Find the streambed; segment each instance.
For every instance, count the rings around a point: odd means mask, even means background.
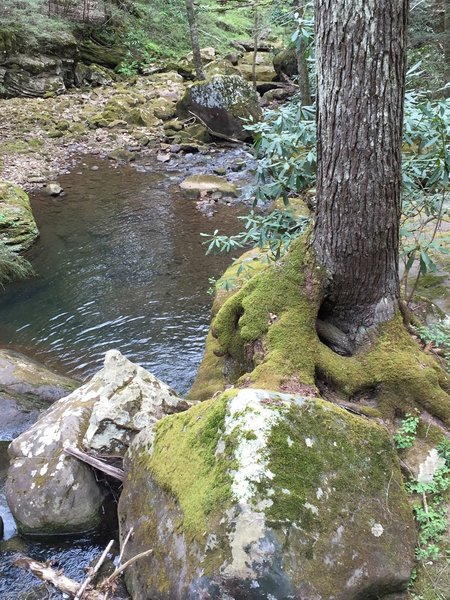
[[[207,293],[211,277],[218,277],[230,261],[229,257],[206,256],[200,233],[220,229],[230,234],[239,228],[237,217],[246,208],[217,203],[205,214],[179,190],[178,183],[189,173],[211,172],[214,165],[229,164],[243,153],[240,149],[205,156],[199,155],[175,159],[167,166],[149,158],[137,167],[125,166],[116,169],[108,162],[92,157],[83,159],[72,172],[59,178],[66,194],[55,198],[40,192],[31,197],[33,209],[41,234],[29,257],[37,274],[35,278],[9,286],[0,296],[0,343],[20,350],[52,367],[84,381],[100,368],[107,349],[117,348],[131,360],[141,365],[183,394],[190,388],[202,355],[209,319],[210,298]],[[24,540],[18,536],[3,495],[3,486],[7,468],[7,441],[0,425],[0,474],[0,514],[5,520],[5,541],[0,542],[0,599],[17,600],[26,592],[39,585],[39,581],[10,566],[14,552],[24,553],[41,560],[55,559],[70,577],[82,579],[84,567],[104,548],[111,532],[69,540]],[[245,183],[249,175],[232,173],[237,183]],[[43,593],[26,598],[60,597]]]

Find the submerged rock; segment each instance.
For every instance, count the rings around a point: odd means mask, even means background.
[[[15,251],[20,252],[26,250],[32,245],[39,235],[39,233],[31,208],[30,202],[27,194],[19,187],[4,181],[0,181],[0,241],[12,247]]]
[[[119,505],[122,541],[132,526],[135,533],[125,548],[127,558],[152,547],[153,554],[127,569],[126,582],[133,599],[190,600],[232,598],[236,600],[360,600],[364,598],[405,598],[414,558],[415,530],[396,454],[386,430],[378,425],[344,411],[322,400],[253,389],[226,392],[218,399],[205,402],[142,431],[136,438],[128,453],[127,476]]]
[[[256,122],[263,118],[258,96],[249,83],[239,76],[235,75],[217,75],[205,81],[195,83],[187,89],[184,97],[178,104],[177,108],[180,116],[190,118],[194,115],[199,117],[206,125],[213,134],[238,140],[246,140],[252,137],[244,128],[245,120]]]
[[[239,196],[239,189],[233,184],[222,177],[215,175],[191,175],[184,179],[180,184],[180,188],[185,191],[196,196],[200,195],[202,193],[222,192],[222,193],[236,197]]]
[[[32,427],[13,441],[9,448],[11,463],[6,484],[7,500],[21,533],[39,535],[82,532],[92,529],[100,523],[105,495],[90,467],[65,453],[64,449],[70,446],[115,455],[123,453],[138,432],[164,415],[186,409],[190,404],[176,396],[173,391],[145,370],[129,361],[116,350],[106,352],[104,368],[87,383],[56,403],[42,415]]]

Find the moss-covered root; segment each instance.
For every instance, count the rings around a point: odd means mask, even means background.
[[[316,267],[310,251],[305,249],[305,237],[298,240],[283,261],[259,271],[237,291],[225,300],[213,320],[206,354],[191,396],[197,399],[205,399],[205,395],[224,387],[226,383],[278,390],[316,393],[320,381],[331,392],[330,397],[353,402],[370,395],[370,403],[361,402],[361,409],[368,414],[392,419],[397,412],[406,412],[416,408],[425,409],[446,424],[450,425],[450,379],[433,357],[425,354],[408,333],[399,314],[391,321],[379,327],[377,335],[354,355],[350,357],[339,356],[319,340],[316,329],[316,321],[321,299],[322,281],[321,270]]]

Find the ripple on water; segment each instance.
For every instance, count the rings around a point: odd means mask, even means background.
[[[31,199],[42,236],[30,254],[38,277],[11,286],[0,297],[0,343],[33,348],[37,356],[49,363],[57,359],[68,372],[83,379],[93,374],[101,364],[104,353],[110,348],[118,348],[131,359],[153,372],[182,393],[191,385],[202,354],[209,318],[208,277],[219,275],[229,258],[205,256],[199,233],[219,227],[228,233],[237,229],[236,211],[221,205],[212,219],[197,211],[194,203],[179,192],[177,183],[186,173],[181,171],[171,175],[171,180],[164,176],[164,166],[157,164],[147,165],[143,173],[131,168],[113,169],[108,164],[97,161],[99,171],[90,171],[87,164],[83,177],[73,174],[61,177],[66,196],[52,199],[40,193]]]

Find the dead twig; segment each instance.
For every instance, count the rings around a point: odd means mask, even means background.
[[[108,577],[99,585],[99,589],[102,590],[110,586],[113,581],[118,577],[131,565],[138,560],[149,555],[154,552],[151,548],[134,556],[127,561],[122,565],[116,568],[114,572]]]
[[[84,594],[88,586],[94,578],[107,556],[107,555],[114,543],[114,540],[111,540],[103,552],[101,556],[94,567],[90,571],[88,575],[81,585],[79,589],[74,598],[74,600],[82,600]]]

